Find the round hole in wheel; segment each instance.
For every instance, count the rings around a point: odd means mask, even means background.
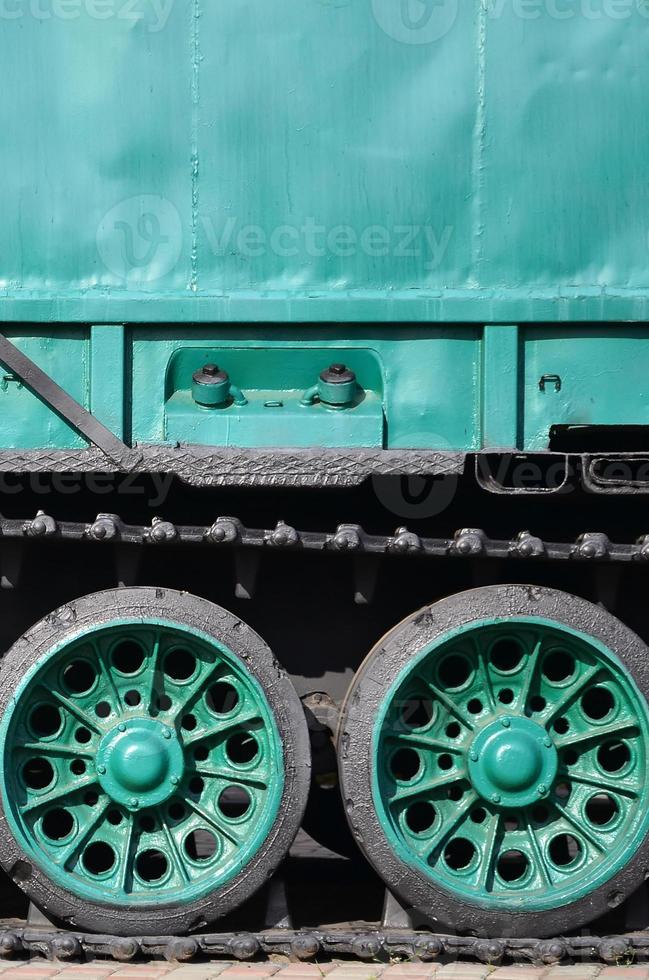
[[[230,786],[223,790],[218,799],[218,808],[223,815],[230,819],[238,819],[243,817],[247,814],[251,807],[251,798],[249,792],[244,788],[240,786]]]
[[[438,757],[438,765],[441,770],[446,771],[450,770],[454,767],[454,763],[453,758],[450,754],[443,754]]]
[[[152,883],[157,882],[164,878],[167,873],[169,865],[166,855],[160,850],[154,848],[150,848],[143,851],[138,854],[135,862],[135,870],[140,879],[146,883]]]
[[[104,875],[112,869],[116,861],[116,855],[111,845],[102,841],[95,841],[87,846],[84,851],[82,861],[84,868],[92,875]]]
[[[215,855],[217,850],[217,840],[213,833],[206,829],[202,828],[193,831],[185,837],[184,848],[187,855],[192,861],[201,862],[211,861]]]
[[[22,769],[23,780],[27,788],[33,790],[41,790],[49,786],[54,781],[54,770],[50,762],[46,759],[38,757],[31,759],[25,763]]]
[[[572,677],[575,671],[575,660],[572,654],[566,649],[556,648],[550,652],[544,657],[541,668],[543,676],[552,683],[561,683]]]
[[[609,613],[581,599],[541,587],[491,586],[443,599],[392,628],[365,660],[346,696],[339,725],[341,791],[351,826],[365,855],[403,903],[424,915],[434,907],[439,927],[470,934],[478,922],[487,935],[543,938],[579,928],[607,912],[612,891],[628,896],[642,884],[649,857],[649,653],[643,642]],[[430,691],[432,721],[421,733],[411,731],[400,721],[403,704],[426,685]],[[594,686],[611,692],[615,708],[600,723],[584,714],[585,696]],[[405,749],[415,749],[421,761],[416,778],[396,780],[389,762]],[[436,821],[424,834],[408,816],[413,807],[434,806]],[[491,658],[497,641],[512,638],[522,652],[520,661]],[[610,817],[601,795],[618,799],[611,781],[620,777],[625,783],[617,811]],[[452,757],[453,767],[444,770],[441,757]]]
[[[164,657],[164,673],[175,682],[183,682],[187,681],[194,675],[196,668],[196,656],[188,649],[180,647],[171,651]]]
[[[71,601],[64,617],[54,612],[30,629],[29,641],[21,640],[4,657],[5,684],[0,689],[3,724],[0,734],[0,829],[4,843],[0,861],[8,872],[20,860],[34,868],[23,884],[30,898],[47,894],[50,915],[74,920],[75,928],[111,934],[118,920],[120,935],[151,935],[163,920],[172,934],[179,935],[227,915],[253,895],[283,861],[300,826],[310,785],[310,749],[304,711],[294,688],[263,641],[237,618],[202,599],[163,589],[125,588]],[[236,692],[236,705],[219,715],[204,694],[226,678]],[[183,844],[197,831],[208,831],[218,843],[212,861],[198,848],[195,861]],[[42,705],[55,705],[59,717],[35,714]],[[160,851],[166,864],[146,856],[145,851]],[[26,750],[26,732],[34,750]]]
[[[520,644],[517,640],[508,638],[503,638],[496,641],[492,647],[490,653],[490,659],[493,666],[500,672],[507,673],[517,669],[520,665],[523,658],[524,652]]]
[[[404,748],[398,750],[391,759],[390,768],[395,779],[402,781],[411,781],[418,773],[421,767],[421,761],[417,751],[411,748]]]
[[[124,697],[125,704],[130,707],[135,707],[140,704],[142,699],[140,694],[137,690],[134,689],[127,691]]]
[[[427,727],[432,722],[434,709],[432,702],[429,698],[413,696],[407,699],[403,706],[401,715],[403,724],[406,728],[415,730]]]
[[[518,850],[509,850],[500,855],[497,864],[497,870],[501,879],[506,882],[517,882],[524,878],[527,872],[529,865],[527,857],[524,853]]]
[[[117,644],[112,651],[112,663],[115,669],[120,673],[126,675],[131,675],[136,673],[142,668],[145,658],[145,652],[143,647],[137,642],[126,638]]]
[[[226,752],[227,756],[231,762],[237,765],[247,765],[254,761],[259,752],[259,744],[252,733],[242,732],[237,732],[228,739],[226,743]]]
[[[614,698],[612,693],[608,688],[601,686],[596,686],[591,688],[582,696],[581,703],[582,709],[586,717],[590,720],[597,721],[601,721],[607,717],[613,710],[615,706]]]
[[[216,714],[221,715],[229,714],[235,710],[239,704],[239,695],[235,687],[230,683],[223,680],[212,685],[208,690],[206,694],[206,701],[208,708]]]
[[[416,834],[422,834],[427,832],[431,829],[435,822],[436,816],[436,811],[432,803],[428,802],[413,803],[406,811],[405,819],[409,829]]]
[[[604,827],[614,821],[618,815],[619,811],[619,804],[609,793],[600,793],[591,797],[586,804],[585,811],[587,817],[589,821],[597,826]]]
[[[42,828],[43,832],[48,839],[54,841],[59,841],[68,837],[74,828],[74,819],[70,811],[60,807],[48,811],[43,817],[42,822]]]
[[[449,689],[457,689],[463,687],[467,682],[471,675],[471,666],[469,661],[464,655],[454,654],[444,658],[440,664],[439,669],[439,680],[443,687]]]
[[[63,685],[67,693],[74,695],[79,695],[87,693],[91,690],[97,678],[95,670],[92,664],[88,661],[79,659],[73,661],[66,665],[63,671]]]
[[[469,701],[467,705],[467,709],[469,713],[475,715],[480,714],[483,710],[483,702],[478,698],[474,698]]]
[[[622,771],[630,763],[631,755],[629,747],[626,743],[617,741],[608,741],[599,747],[597,754],[597,761],[604,772],[613,774]]]
[[[181,724],[184,730],[190,732],[196,729],[198,724],[197,717],[193,714],[190,713],[183,716]]]
[[[56,706],[49,704],[39,704],[31,713],[29,717],[29,727],[36,738],[48,738],[58,733],[61,727],[62,719],[60,709]]]
[[[566,867],[575,863],[579,858],[582,852],[582,845],[573,835],[566,833],[561,833],[552,839],[549,846],[549,855],[553,863],[559,867]]]
[[[469,867],[476,855],[476,848],[472,841],[465,838],[454,838],[446,847],[444,853],[444,860],[447,866],[454,871],[461,871]]]

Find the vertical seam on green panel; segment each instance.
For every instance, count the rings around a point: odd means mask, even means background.
[[[493,325],[484,327],[482,346],[482,447],[493,449],[517,449],[520,426],[519,411],[520,364],[519,359],[519,327],[512,325]]]
[[[90,368],[89,372],[90,388],[90,411],[121,440],[125,437],[125,327],[121,325],[91,325],[89,338],[90,348]]]
[[[200,110],[200,61],[201,57],[200,44],[200,0],[192,0],[192,35],[191,39],[192,55],[191,96],[192,103],[191,118],[191,208],[192,214],[191,239],[191,266],[189,287],[191,291],[196,292],[197,288],[199,201],[199,137],[198,133]]]
[[[479,283],[478,269],[483,260],[484,233],[483,194],[485,171],[485,163],[484,154],[486,138],[486,54],[487,32],[487,0],[479,0],[476,9],[476,113],[472,144],[472,245],[473,277],[475,284]]]

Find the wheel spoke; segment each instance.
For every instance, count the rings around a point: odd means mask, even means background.
[[[161,820],[163,829],[173,864],[183,880],[185,884],[189,884],[191,880],[181,856],[174,838],[172,834],[167,821],[163,814]]]
[[[107,799],[93,814],[91,820],[81,829],[80,833],[60,855],[54,860],[64,868],[68,865],[72,858],[76,856],[87,841],[101,824],[110,803]]]
[[[420,679],[430,690],[433,696],[443,704],[452,715],[462,722],[469,730],[473,731],[476,727],[469,717],[455,702],[455,701],[430,680],[422,677]]]
[[[94,752],[83,749],[80,745],[76,746],[58,742],[26,742],[16,746],[18,751],[25,752],[37,753],[44,756],[63,757],[71,757],[85,759],[94,759]]]
[[[185,803],[203,820],[231,843],[237,847],[241,846],[242,840],[236,835],[220,821],[214,815],[210,814],[188,797]]]
[[[479,670],[482,680],[482,689],[486,692],[489,703],[490,711],[495,712],[497,708],[496,700],[494,695],[493,688],[484,652],[476,641],[474,645],[475,646],[477,661],[479,666]]]
[[[531,691],[542,646],[542,640],[538,640],[535,645],[533,650],[529,657],[528,663],[522,685],[516,700],[519,710],[524,711]]]
[[[234,770],[218,770],[211,768],[198,765],[196,769],[197,774],[204,777],[218,779],[231,784],[235,783],[244,786],[256,789],[265,790],[268,785],[267,781],[262,780],[253,776],[238,772]]]
[[[599,790],[634,799],[638,798],[639,791],[631,788],[620,783],[611,782],[600,777],[590,777],[581,773],[570,770],[565,772],[566,778],[573,782],[589,786]]]
[[[85,726],[98,735],[102,735],[104,730],[96,721],[81,708],[63,695],[56,689],[51,690],[44,688],[50,696],[54,698],[71,714]]]
[[[96,640],[92,640],[91,644],[98,668],[99,672],[107,685],[111,689],[115,705],[118,712],[122,711],[124,706],[117,687],[113,673],[107,667],[101,650]]]
[[[154,710],[156,706],[154,703],[154,696],[156,692],[156,679],[158,671],[158,663],[160,648],[160,632],[156,631],[152,650],[149,659],[149,663],[146,671],[151,674],[148,686],[148,693],[145,702],[148,706],[149,711]]]
[[[501,816],[499,812],[492,815],[483,853],[482,865],[478,880],[478,887],[482,887],[489,891],[493,891],[493,866],[496,852],[499,842],[501,823]]]
[[[463,770],[453,774],[447,774],[436,779],[425,782],[416,787],[408,788],[399,791],[390,799],[390,806],[404,801],[430,795],[436,791],[450,786],[467,779],[467,772]]]
[[[430,750],[438,752],[445,752],[456,755],[463,755],[466,750],[449,742],[428,737],[424,734],[402,734],[394,732],[387,732],[385,738],[396,741],[400,744],[416,746],[426,750]]]
[[[474,805],[479,796],[475,793],[470,793],[465,799],[462,805],[458,807],[452,820],[446,828],[442,828],[441,835],[432,849],[428,850],[428,862],[436,863],[439,859],[446,843],[451,838],[467,819],[469,812]]]
[[[573,703],[583,691],[594,679],[602,670],[601,665],[595,664],[578,678],[566,693],[564,697],[554,704],[550,713],[544,717],[544,722],[547,728],[554,721],[557,716],[565,711],[567,707]]]
[[[236,718],[226,723],[220,725],[216,724],[207,731],[199,732],[193,735],[184,735],[183,740],[184,746],[188,748],[208,739],[214,739],[220,741],[231,733],[239,729],[243,729],[251,724],[262,721],[259,713],[252,713],[244,716],[240,718]]]
[[[96,776],[92,775],[84,779],[76,779],[73,785],[66,786],[61,789],[51,792],[44,796],[35,798],[31,801],[20,806],[21,813],[26,814],[50,804],[51,803],[79,793],[81,790],[89,788],[97,783]]]
[[[589,841],[593,847],[601,853],[606,853],[607,848],[592,834],[586,828],[584,822],[572,816],[568,809],[563,806],[555,799],[552,804],[562,816],[575,830]]]
[[[549,867],[546,861],[538,841],[535,832],[526,813],[524,818],[526,831],[538,866],[542,876],[549,887],[554,886]]]
[[[132,888],[132,876],[131,857],[134,833],[135,833],[135,817],[129,813],[126,818],[128,821],[128,827],[126,832],[124,845],[122,853],[122,864],[119,882],[119,889],[123,892],[127,892],[127,885],[130,875]]]
[[[171,713],[171,718],[174,722],[192,706],[210,682],[216,670],[221,662],[217,659],[212,663],[205,667],[198,679],[186,693],[184,698],[175,711]]]
[[[611,736],[621,735],[621,733],[639,729],[637,721],[625,721],[620,723],[615,722],[607,726],[603,726],[597,729],[594,728],[582,733],[570,735],[556,741],[556,746],[558,750],[589,742],[602,740]]]

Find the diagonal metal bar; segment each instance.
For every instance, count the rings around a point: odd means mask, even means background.
[[[72,428],[97,447],[116,463],[131,453],[130,449],[105,426],[62,388],[45,372],[11,342],[5,335],[0,333],[0,362],[15,375],[40,399],[53,411],[66,421]]]

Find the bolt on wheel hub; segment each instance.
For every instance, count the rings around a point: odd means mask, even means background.
[[[473,741],[469,756],[469,774],[473,785],[482,798],[504,806],[528,806],[546,796],[557,774],[558,766],[558,754],[552,740],[541,726],[527,718],[505,716],[481,729]]]
[[[184,774],[184,756],[182,747],[174,732],[168,726],[151,719],[138,719],[119,724],[101,739],[97,753],[96,770],[102,787],[112,800],[133,809],[143,806],[155,806],[165,801],[174,793]]]

